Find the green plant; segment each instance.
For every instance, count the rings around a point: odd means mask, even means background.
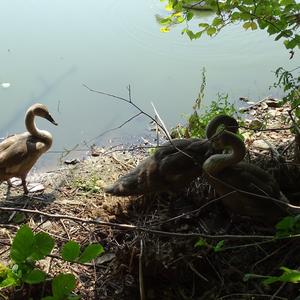
[[[74,186],[80,190],[87,193],[96,193],[100,191],[101,190],[102,182],[100,178],[96,175],[92,176],[88,177],[90,178],[77,178],[74,182]]]
[[[294,163],[299,163],[300,161],[300,118],[300,75],[299,71],[300,67],[298,67],[290,71],[283,69],[285,68],[279,67],[275,73],[277,78],[277,82],[275,82],[273,86],[283,88],[283,90],[286,94],[283,98],[282,104],[289,103],[291,110],[289,114],[293,125],[291,131],[295,135],[294,158]]]
[[[92,260],[96,257],[104,252],[104,251],[103,247],[99,244],[90,244],[86,247],[85,247],[81,253],[80,249],[80,245],[77,243],[73,241],[69,241],[63,246],[61,254],[62,258],[67,261],[72,262],[84,263],[88,262]]]
[[[284,218],[278,223],[276,225],[276,236],[279,237],[283,237],[288,236],[295,235],[300,233],[300,215],[297,215],[293,216],[288,216]]]
[[[232,103],[229,102],[227,94],[217,94],[217,99],[212,101],[208,107],[202,112],[200,112],[201,108],[204,98],[204,92],[206,84],[206,72],[204,67],[202,74],[202,80],[199,93],[197,98],[193,106],[194,111],[191,115],[187,117],[187,126],[178,126],[172,130],[172,137],[205,137],[206,133],[206,128],[209,122],[216,116],[220,114],[225,114],[231,116],[236,116],[238,119],[237,111]]]
[[[300,37],[298,30],[300,23],[300,3],[295,0],[285,0],[279,1],[265,0],[261,1],[251,0],[230,1],[208,0],[199,1],[193,0],[159,0],[167,2],[166,9],[168,12],[168,16],[159,20],[162,26],[161,31],[168,32],[171,26],[179,23],[186,24],[181,34],[187,34],[191,40],[200,38],[204,34],[211,36],[218,34],[223,28],[233,23],[240,23],[245,30],[258,30],[256,29],[266,30],[270,36],[274,35],[276,40],[284,39],[284,46],[288,49],[300,48]],[[206,19],[191,29],[190,21],[196,17],[192,7],[197,5],[201,5],[210,8],[216,15],[208,21]],[[291,51],[292,56],[295,53]]]
[[[299,283],[300,281],[300,271],[287,268],[288,267],[282,267],[279,269],[283,271],[284,272],[280,275],[278,276],[269,276],[253,274],[245,274],[244,279],[244,281],[248,281],[249,279],[256,278],[261,278],[263,279],[262,282],[264,285],[268,285],[277,282],[282,282]]]
[[[217,99],[212,101],[209,106],[204,112],[200,114],[195,110],[193,114],[188,118],[188,127],[187,127],[190,137],[205,137],[205,131],[208,124],[211,119],[220,114],[225,114],[231,116],[236,115],[236,110],[233,104],[229,102],[227,94],[223,94],[217,93]]]
[[[11,263],[7,266],[0,264],[0,289],[11,287],[21,286],[24,283],[31,285],[39,284],[44,282],[48,279],[49,275],[37,267],[37,262],[43,259],[52,252],[56,241],[46,233],[42,232],[34,234],[32,230],[26,225],[23,225],[17,232],[15,237],[13,240],[10,251]],[[80,245],[74,241],[70,241],[63,246],[62,255],[62,259],[69,261],[83,263],[90,261],[105,251],[100,244],[90,244],[80,253]],[[52,279],[52,293],[53,294],[41,299],[49,300],[80,299],[80,296],[72,294],[76,284],[75,276],[72,274],[67,274],[61,273]]]
[[[202,247],[206,247],[213,250],[215,252],[219,252],[223,250],[224,245],[225,241],[223,240],[217,242],[216,245],[213,245],[206,242],[206,240],[200,238],[195,244],[194,247],[200,248]]]
[[[276,88],[277,87],[283,88],[283,90],[286,94],[283,98],[283,103],[289,102],[291,105],[291,107],[296,109],[299,106],[300,102],[300,75],[299,71],[300,67],[298,67],[290,71],[283,69],[285,68],[279,67],[275,72],[275,74],[277,78],[277,82],[275,82],[273,86]],[[296,114],[299,119],[300,116],[300,111],[296,110]],[[295,72],[298,71],[297,75]]]
[[[76,280],[74,275],[72,274],[60,274],[53,278],[52,283],[52,296],[47,296],[41,299],[44,300],[63,300],[67,299],[68,300],[75,300],[80,299],[80,296],[71,294],[74,289],[75,289],[76,285]]]

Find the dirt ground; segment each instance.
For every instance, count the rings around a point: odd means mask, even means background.
[[[284,266],[294,270],[300,268],[300,244],[299,239],[274,240],[268,238],[275,233],[273,229],[243,218],[236,219],[225,210],[220,201],[212,201],[217,198],[213,190],[202,177],[193,182],[187,189],[175,194],[162,193],[153,195],[133,197],[115,197],[103,193],[103,187],[135,167],[147,155],[147,150],[126,151],[121,149],[98,149],[97,156],[89,156],[78,164],[65,166],[59,170],[34,177],[30,176],[29,181],[42,181],[46,188],[43,193],[32,193],[28,196],[23,196],[21,188],[11,188],[8,194],[5,182],[0,186],[1,206],[36,210],[53,215],[48,216],[28,212],[22,214],[22,223],[27,223],[33,230],[47,232],[57,241],[53,255],[58,255],[61,245],[71,239],[83,245],[95,242],[102,243],[105,253],[88,266],[67,263],[54,257],[49,257],[41,262],[41,267],[51,275],[61,272],[73,273],[77,280],[76,292],[84,299],[130,300],[141,299],[145,300],[160,299],[204,300],[209,299],[229,300],[240,299],[296,299],[300,294],[298,285],[280,282],[267,286],[263,285],[260,277],[245,280],[245,274],[270,275],[281,275],[280,267]],[[267,131],[253,132],[249,127],[258,126],[259,122],[267,121],[267,128],[290,127],[287,116],[288,108],[277,108],[273,100],[268,100],[248,109],[243,131],[249,152],[246,159],[261,166],[267,170],[282,163],[276,155],[281,154],[287,162],[291,161],[292,146],[290,145],[293,138],[289,130],[281,131]],[[9,245],[20,224],[15,222],[16,216],[11,212],[1,212],[0,222],[0,261],[6,263],[9,258]],[[24,289],[3,291],[11,299],[41,299],[41,290]],[[206,247],[195,247],[195,243],[199,240],[199,236],[205,237]],[[292,184],[300,183],[298,169],[296,169]],[[93,224],[83,221],[88,219],[108,223],[104,224]],[[83,220],[73,220],[62,216],[73,216]]]

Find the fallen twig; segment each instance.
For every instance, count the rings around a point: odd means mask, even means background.
[[[188,238],[193,238],[200,237],[210,239],[264,239],[275,240],[274,236],[247,235],[213,235],[197,233],[183,233],[169,232],[158,230],[127,224],[121,224],[109,222],[105,222],[93,219],[86,219],[68,215],[54,214],[47,213],[37,210],[24,209],[20,208],[6,207],[0,207],[0,211],[15,211],[19,212],[36,214],[45,216],[49,218],[56,219],[66,219],[89,224],[93,224],[103,226],[107,226],[120,229],[136,231],[168,236]],[[287,237],[285,238],[299,238],[300,234]]]

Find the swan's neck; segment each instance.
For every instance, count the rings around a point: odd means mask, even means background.
[[[218,115],[208,123],[206,130],[206,136],[207,138],[211,138],[215,133],[220,125],[224,125],[226,129],[227,130],[236,133],[238,130],[238,124],[236,120],[234,118],[227,115]]]
[[[222,171],[226,168],[231,166],[241,161],[244,157],[246,153],[246,149],[243,141],[239,137],[234,134],[230,132],[225,131],[221,134],[220,141],[223,147],[229,146],[231,148],[231,152],[229,153],[216,154],[211,156],[204,162],[203,169],[211,175],[216,175]]]
[[[41,139],[46,143],[50,145],[52,144],[52,138],[51,134],[47,131],[45,130],[41,130],[36,127],[34,120],[35,116],[33,112],[32,111],[28,111],[25,118],[25,123],[27,131],[33,136],[37,138]]]

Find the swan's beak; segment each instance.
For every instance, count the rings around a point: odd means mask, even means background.
[[[46,119],[52,123],[53,124],[57,126],[58,125],[54,120],[50,114],[47,114]]]

